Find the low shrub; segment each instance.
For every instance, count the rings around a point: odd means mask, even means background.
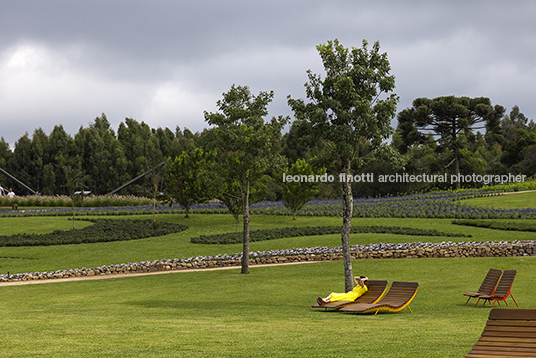
[[[336,234],[341,232],[341,226],[318,226],[316,227],[293,227],[274,229],[255,230],[250,232],[250,241],[262,241],[282,238]],[[395,227],[385,226],[358,226],[352,228],[352,233],[375,233],[422,236],[436,236],[459,237],[471,237],[471,235],[452,233],[446,233],[435,230],[429,230],[414,228]],[[241,243],[243,239],[242,231],[233,233],[227,233],[211,235],[203,235],[191,238],[191,243],[210,244],[232,244]]]
[[[492,220],[453,220],[452,223],[457,225],[472,226],[492,229],[501,230],[523,231],[532,232],[536,232],[536,223],[532,222],[516,221],[514,222],[510,221],[504,222]]]
[[[0,247],[15,246],[41,246],[75,244],[119,241],[140,239],[165,235],[186,230],[188,226],[162,222],[153,223],[153,220],[123,220],[101,219],[82,219],[95,223],[82,229],[74,229],[66,231],[57,230],[46,234],[20,234],[9,236],[0,236]]]

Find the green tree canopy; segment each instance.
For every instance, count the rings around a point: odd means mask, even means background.
[[[267,107],[274,97],[273,91],[267,92],[260,92],[257,96],[253,95],[248,86],[237,86],[233,85],[229,91],[223,94],[223,99],[217,101],[218,112],[214,113],[204,112],[205,120],[211,125],[215,126],[214,133],[218,148],[222,151],[224,169],[220,172],[228,177],[224,180],[235,182],[239,188],[242,206],[243,224],[243,238],[242,273],[249,273],[249,216],[250,194],[252,190],[262,182],[268,170],[275,169],[283,164],[283,158],[275,152],[276,144],[280,139],[283,126],[288,122],[288,118],[280,116],[267,123],[263,118],[268,114]]]
[[[463,143],[460,139],[461,134],[469,135],[474,130],[487,127],[494,130],[493,140],[500,140],[501,133],[497,127],[497,123],[504,113],[504,108],[498,105],[493,107],[489,98],[481,97],[477,98],[446,96],[432,99],[424,98],[418,98],[413,101],[413,106],[400,112],[398,116],[400,133],[404,139],[404,145],[405,149],[416,143],[422,143],[425,139],[425,133],[432,132],[438,137],[439,150],[451,150],[453,154],[453,171],[457,176],[460,172],[461,149],[463,149]],[[456,186],[460,186],[459,180]]]
[[[290,209],[294,220],[296,219],[296,213],[318,193],[320,183],[322,182],[322,177],[326,172],[326,168],[320,168],[316,169],[308,162],[304,159],[298,159],[290,168],[278,176],[280,186],[282,187],[282,196],[284,206]],[[299,180],[295,180],[295,178],[299,178]]]
[[[216,182],[215,163],[216,151],[204,152],[201,148],[197,148],[190,153],[184,151],[182,154],[170,161],[167,167],[167,182],[168,186],[165,190],[169,202],[176,201],[185,209],[185,217],[189,218],[189,211],[191,206],[196,203],[202,203],[214,198],[216,194],[215,186]]]
[[[390,122],[395,115],[398,98],[392,91],[395,86],[395,77],[389,74],[391,69],[386,53],[380,53],[380,46],[378,41],[369,50],[367,41],[363,39],[362,48],[345,48],[337,39],[317,46],[326,73],[325,78],[308,71],[309,81],[305,84],[306,96],[310,100],[307,104],[301,99],[289,98],[288,102],[295,114],[301,135],[308,137],[311,144],[321,140],[329,145],[340,162],[340,172],[345,174],[345,178],[349,178],[353,166],[361,167],[364,162],[364,155],[360,150],[364,141],[371,142],[372,152],[402,165],[402,158],[384,143],[393,132]],[[349,239],[353,209],[353,200],[350,182],[344,181],[341,185],[343,196],[343,224],[341,237],[345,270],[345,288],[350,291],[353,287],[353,277]]]

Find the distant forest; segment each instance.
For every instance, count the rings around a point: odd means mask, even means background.
[[[162,162],[166,162],[175,158],[185,151],[191,153],[196,148],[214,150],[209,128],[195,134],[187,129],[151,128],[143,122],[127,117],[115,132],[103,113],[86,128],[81,127],[74,137],[65,132],[61,125],[56,125],[48,136],[42,128],[35,129],[31,137],[27,133],[19,139],[12,150],[4,138],[0,138],[0,167],[42,195],[68,195],[66,180],[66,168],[73,166],[81,167],[86,178],[84,188],[93,194],[104,195]],[[459,174],[475,174],[483,175],[522,174],[532,178],[536,171],[536,124],[525,117],[515,105],[508,114],[497,105],[495,121],[488,120],[482,128],[465,128],[457,133],[456,147],[446,143],[446,137],[439,132],[437,127],[418,127],[418,123],[409,123],[402,118],[408,110],[398,113],[399,124],[391,141],[391,146],[405,156],[407,163],[404,170],[399,172],[419,174],[454,174],[454,150],[458,153]],[[288,167],[303,157],[315,166],[327,168],[327,172],[339,175],[335,171],[337,167],[330,156],[329,143],[318,143],[313,147],[306,146],[301,140],[295,126],[291,125],[289,131],[281,135],[277,150],[287,159]],[[376,183],[354,183],[353,192],[355,197],[394,195],[433,189],[450,189],[453,185],[446,183],[440,188],[437,183]],[[373,173],[383,175],[396,173],[389,165],[380,159],[373,159],[356,168],[354,173]],[[125,188],[121,195],[151,196],[152,185],[150,177],[146,177]],[[263,193],[259,193],[258,200],[281,200],[281,194],[278,183],[281,179],[272,173],[267,173],[272,176]],[[5,188],[12,188],[17,195],[27,195],[28,190],[0,172],[0,184]],[[317,197],[322,198],[340,197],[338,183],[322,184]],[[159,190],[165,189],[166,183],[162,179]],[[370,143],[363,142],[364,152]],[[480,184],[472,183],[462,185],[468,187]]]

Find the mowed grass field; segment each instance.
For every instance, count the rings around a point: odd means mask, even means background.
[[[470,350],[480,335],[489,313],[489,307],[466,305],[463,292],[477,290],[489,268],[518,270],[512,293],[522,308],[535,308],[536,257],[513,258],[458,258],[436,259],[353,260],[354,274],[363,274],[372,279],[420,282],[420,288],[411,306],[413,313],[406,309],[397,313],[383,312],[377,314],[349,314],[311,309],[316,297],[344,289],[342,261],[266,267],[252,267],[247,275],[240,274],[239,268],[218,271],[178,272],[156,275],[70,282],[53,282],[15,286],[0,286],[0,331],[3,337],[0,357],[327,357],[462,357]],[[236,230],[231,215],[195,215],[187,220],[178,215],[160,215],[157,220],[184,223],[191,228],[185,232],[161,237],[126,242],[40,247],[0,248],[0,272],[16,273],[99,266],[129,262],[240,252],[242,245],[195,245],[188,242],[192,236]],[[472,234],[472,238],[421,237],[400,235],[358,234],[351,237],[352,245],[385,242],[496,240],[535,239],[535,233],[502,231],[452,225],[449,219],[354,219],[353,224],[413,227]],[[0,218],[0,232],[4,235],[20,232],[47,232],[72,228],[72,222],[62,217],[33,217],[29,218]],[[341,245],[339,234],[314,237],[291,238],[251,243],[251,251],[300,247]],[[341,218],[297,218],[258,215],[252,218],[252,229],[295,226],[341,225]],[[77,227],[89,224],[79,221]],[[134,217],[117,217],[121,220]]]
[[[536,191],[532,191],[530,192],[514,192],[514,193],[498,195],[490,197],[484,197],[469,199],[466,202],[473,205],[479,205],[492,207],[499,208],[512,209],[516,209],[534,208],[536,205]]]

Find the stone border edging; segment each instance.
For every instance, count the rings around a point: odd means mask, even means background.
[[[208,260],[204,261],[171,263],[164,261],[120,267],[108,266],[83,270],[72,270],[59,273],[46,273],[38,275],[28,274],[22,277],[0,282],[0,286],[7,286],[11,284],[18,284],[48,282],[71,280],[93,279],[117,277],[127,277],[135,275],[141,275],[170,272],[214,269],[236,268],[241,266],[240,258],[230,260]],[[352,252],[352,259],[388,259],[411,258],[490,257],[505,257],[536,256],[536,244],[506,244],[508,245],[472,246],[466,245],[446,247],[403,249],[397,250],[358,251]],[[311,254],[268,256],[251,258],[250,265],[255,266],[264,266],[343,260],[342,252],[335,253]]]

